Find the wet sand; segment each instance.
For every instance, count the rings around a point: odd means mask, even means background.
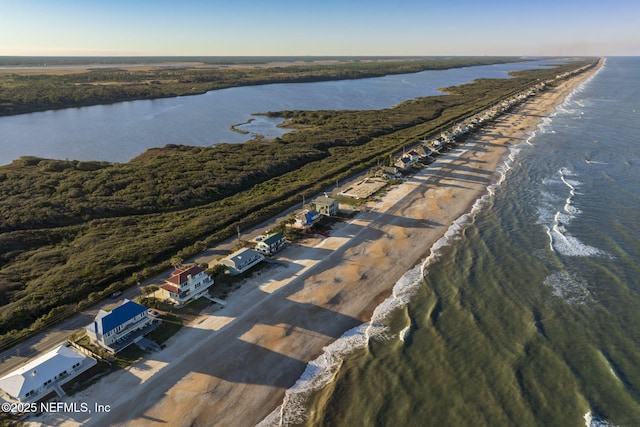
[[[337,225],[329,238],[307,245],[292,245],[279,255],[280,265],[272,265],[249,280],[229,298],[226,308],[205,313],[168,341],[166,349],[148,356],[128,369],[114,373],[86,390],[63,401],[95,403],[112,406],[110,412],[46,414],[33,420],[49,425],[136,425],[204,426],[215,425],[254,426],[282,403],[285,392],[302,374],[308,362],[322,353],[324,347],[340,337],[342,333],[368,320],[375,307],[388,296],[397,280],[428,255],[430,247],[443,236],[454,221],[470,210],[476,200],[487,192],[487,186],[499,179],[495,172],[512,146],[518,144],[587,76],[583,75],[554,90],[541,93],[509,115],[504,116],[422,171],[367,205],[364,211],[348,222]]]

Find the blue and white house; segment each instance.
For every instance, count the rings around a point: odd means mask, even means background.
[[[121,305],[109,312],[105,311],[101,309],[97,315],[93,323],[89,325],[85,328],[88,336],[92,342],[114,353],[120,350],[119,345],[122,342],[132,333],[140,331],[140,335],[144,335],[144,329],[153,324],[153,319],[148,312],[148,308],[129,300],[125,300]]]

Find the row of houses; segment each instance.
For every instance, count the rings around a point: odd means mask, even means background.
[[[80,353],[67,343],[31,361],[25,365],[0,378],[0,388],[9,399],[25,402],[35,402],[52,392],[63,393],[59,387],[98,363],[94,358]],[[149,308],[130,300],[126,299],[111,311],[100,309],[92,323],[85,327],[85,332],[91,343],[113,354],[117,353],[138,341],[153,330],[161,322],[153,316]],[[158,290],[161,298],[182,305],[189,300],[203,295],[213,284],[213,280],[198,264],[184,268],[176,269]]]
[[[61,395],[65,395],[60,387],[97,364],[96,358],[92,357],[77,350],[67,342],[25,364],[19,368],[0,378],[0,390],[11,400],[16,400],[20,402],[35,402],[45,397],[52,392]],[[85,327],[85,331],[91,343],[111,353],[115,354],[136,342],[155,328],[159,321],[151,316],[148,308],[132,301],[125,299],[120,305],[110,311],[100,309],[93,322]]]
[[[52,392],[63,393],[59,387],[97,364],[96,359],[81,353],[66,343],[29,362],[23,366],[0,378],[0,389],[8,399],[23,402],[35,402]],[[100,309],[93,322],[85,327],[85,331],[91,343],[113,354],[117,353],[137,342],[154,329],[160,322],[152,313],[158,314],[143,305],[126,299],[121,304],[109,311]],[[166,301],[181,305],[192,299],[198,298],[206,293],[214,283],[203,267],[196,264],[182,268],[177,268],[173,272],[157,290],[156,296]],[[273,233],[259,240],[255,249],[245,248],[235,252],[221,260],[221,264],[225,265],[231,274],[243,273],[264,260],[266,256],[273,255],[286,246],[286,238],[280,233]],[[311,202],[309,207],[314,213],[313,219],[322,215],[334,216],[338,211],[338,200],[323,196]]]
[[[533,96],[546,87],[546,83],[542,82],[535,86],[495,105],[483,111],[464,121],[453,126],[450,130],[442,132],[438,137],[433,139],[420,141],[420,145],[407,151],[403,151],[402,155],[396,159],[392,166],[387,166],[379,168],[376,173],[376,176],[385,178],[398,177],[410,170],[413,166],[432,162],[433,158],[448,148],[453,147],[456,143],[474,130],[479,128],[489,121],[494,119],[508,111],[528,98]]]
[[[508,99],[504,100],[498,104],[482,111],[462,122],[453,126],[449,131],[442,132],[439,137],[429,141],[422,141],[423,145],[415,151],[428,149],[432,152],[428,156],[430,157],[441,152],[461,139],[473,131],[481,127],[490,121],[509,111],[516,106],[520,104],[540,91],[544,90],[546,85],[543,81],[533,87],[515,95]]]
[[[220,263],[224,265],[231,274],[235,275],[243,273],[247,271],[264,260],[266,256],[272,256],[286,246],[286,238],[280,233],[272,233],[260,239],[257,243],[255,249],[245,248],[239,250],[222,259]],[[295,214],[295,219],[294,226],[303,229],[307,229],[311,227],[323,216],[334,216],[338,214],[339,203],[336,199],[329,197],[326,194],[313,200],[301,211]]]

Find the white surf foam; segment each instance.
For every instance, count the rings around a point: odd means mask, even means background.
[[[538,206],[538,223],[544,226],[545,231],[549,238],[549,244],[550,250],[567,256],[607,256],[606,252],[582,242],[577,238],[571,235],[568,228],[572,222],[582,211],[574,205],[575,196],[581,194],[576,190],[582,183],[574,177],[577,175],[567,168],[562,168],[558,171],[559,179],[549,178],[543,180],[543,185],[547,187],[542,193],[542,206]],[[558,207],[558,200],[563,200],[553,192],[553,187],[557,187],[557,184],[562,184],[564,188],[568,190],[568,195],[564,200],[562,207]],[[556,191],[562,191],[561,187]]]
[[[365,348],[372,339],[389,339],[393,337],[383,321],[396,310],[405,306],[422,285],[422,280],[428,273],[428,268],[440,257],[441,249],[460,239],[461,233],[473,220],[475,216],[489,202],[495,191],[505,180],[521,149],[520,144],[512,148],[502,164],[496,170],[501,175],[496,183],[488,186],[486,194],[476,200],[470,212],[462,215],[452,223],[443,237],[433,244],[428,257],[409,271],[394,285],[391,296],[381,303],[374,311],[371,321],[348,331],[337,340],[324,348],[323,354],[308,364],[303,374],[293,386],[285,392],[283,403],[257,425],[261,427],[282,426],[302,423],[307,417],[306,399],[310,394],[323,388],[333,380],[341,365],[345,356],[356,350]],[[401,331],[398,338],[404,341],[411,331],[409,325]],[[524,139],[522,145],[528,142]]]
[[[601,161],[588,160],[584,160],[587,161],[585,162],[591,165],[609,165],[609,163]]]
[[[593,415],[589,410],[584,416],[585,426],[588,427],[617,427],[606,419]]]
[[[404,342],[409,336],[411,332],[411,325],[408,325],[400,331],[399,335],[399,339]]]
[[[563,300],[570,305],[592,305],[595,303],[595,299],[592,291],[591,291],[587,282],[572,274],[565,270],[563,271],[554,273],[545,279],[544,284],[553,288],[553,295]]]
[[[421,263],[403,275],[394,287],[391,296],[384,301],[375,309],[370,322],[358,326],[346,332],[337,340],[324,348],[324,353],[308,364],[303,374],[290,389],[285,392],[285,397],[282,404],[258,425],[262,427],[288,425],[301,423],[308,417],[305,404],[308,395],[323,388],[333,380],[346,356],[356,350],[365,348],[371,340],[386,340],[392,338],[388,328],[384,323],[385,319],[397,309],[406,305],[414,293],[421,285]],[[399,337],[404,340],[409,328]]]
[[[449,228],[443,237],[438,240],[431,248],[430,254],[427,258],[403,275],[401,279],[394,285],[391,296],[385,300],[375,309],[370,322],[361,325],[348,331],[337,340],[324,348],[323,354],[308,364],[303,374],[291,388],[285,392],[285,397],[282,404],[261,422],[258,426],[264,427],[288,425],[301,423],[308,417],[305,405],[306,399],[310,394],[323,388],[333,380],[346,356],[356,350],[365,348],[372,339],[381,340],[393,338],[384,322],[387,317],[396,310],[405,306],[422,285],[422,279],[427,273],[427,268],[438,259],[442,248],[459,239],[462,231],[473,219],[475,215],[484,205],[490,196],[486,195],[475,202],[470,213],[460,216]],[[410,331],[409,326],[401,332],[399,338],[404,340]]]

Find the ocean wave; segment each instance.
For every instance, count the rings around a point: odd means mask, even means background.
[[[555,114],[552,114],[548,116],[543,118],[541,123],[539,124],[537,128],[540,132],[541,133],[545,134],[546,133],[554,133],[553,126],[553,118]]]
[[[395,284],[391,296],[385,300],[375,309],[371,320],[348,331],[335,341],[323,349],[323,353],[316,359],[308,363],[306,368],[302,375],[291,388],[286,391],[283,403],[264,419],[258,426],[265,427],[288,425],[302,423],[308,416],[305,404],[308,396],[332,382],[346,356],[357,350],[366,348],[371,340],[387,340],[392,338],[389,328],[384,323],[385,319],[397,309],[405,306],[421,285],[421,263],[416,266],[410,270]],[[401,333],[400,339],[405,339],[408,332],[408,328]]]
[[[581,194],[576,190],[583,184],[576,179],[577,175],[568,168],[563,167],[558,170],[559,178],[545,178],[542,182],[547,189],[542,190],[542,205],[537,207],[538,217],[538,223],[544,227],[549,239],[550,250],[567,256],[607,256],[606,252],[582,242],[569,232],[569,227],[574,219],[583,212],[574,204],[575,196]],[[562,202],[562,197],[553,192],[553,188],[561,184],[566,191],[568,187],[568,196],[564,198],[563,206],[557,206]],[[556,191],[564,191],[560,188]]]
[[[570,116],[574,119],[581,119],[584,114],[584,110],[588,105],[587,101],[583,99],[573,99],[585,90],[587,86],[604,67],[604,66],[590,76],[574,88],[565,98],[562,103],[555,108],[555,112],[550,117],[555,117],[556,115],[561,114]],[[545,133],[556,133],[551,127],[551,121],[550,121],[544,125]]]
[[[462,232],[472,221],[476,213],[486,204],[491,195],[485,195],[475,202],[470,212],[460,216],[448,229],[444,236],[432,245],[429,256],[403,275],[394,285],[391,296],[383,301],[374,311],[370,322],[358,326],[348,331],[330,345],[324,348],[323,354],[308,364],[303,374],[293,386],[285,392],[285,397],[282,404],[261,422],[257,426],[266,427],[288,425],[302,423],[308,416],[305,404],[308,396],[314,392],[320,390],[333,381],[345,357],[355,351],[366,348],[371,340],[387,340],[395,337],[384,323],[388,316],[398,309],[407,305],[412,297],[422,285],[422,279],[428,272],[428,268],[439,258],[441,249],[459,239]],[[410,326],[402,330],[397,337],[404,341],[410,332]]]
[[[511,148],[503,162],[496,170],[500,177],[497,182],[487,187],[487,193],[476,200],[469,213],[463,214],[454,221],[443,236],[431,246],[429,255],[420,263],[403,275],[394,285],[391,296],[383,301],[375,310],[370,321],[348,331],[331,344],[325,347],[322,355],[309,363],[302,375],[291,388],[286,391],[282,404],[257,425],[261,427],[282,426],[301,423],[308,418],[306,405],[307,397],[332,382],[344,359],[347,355],[357,350],[366,348],[371,340],[384,340],[396,337],[403,341],[411,334],[411,325],[407,326],[395,337],[384,323],[390,314],[407,305],[412,297],[423,284],[423,279],[428,273],[428,268],[440,257],[441,249],[460,239],[463,230],[473,221],[475,217],[488,203],[495,193],[496,189],[504,182],[521,148],[519,144]]]
[[[606,256],[605,252],[595,247],[584,244],[578,239],[568,234],[566,227],[559,225],[555,225],[546,231],[550,239],[550,244],[551,250],[567,256],[585,257],[594,256]]]
[[[601,161],[587,160],[585,160],[587,164],[594,165],[592,164],[601,165],[609,165],[609,163]]]
[[[570,305],[591,305],[595,304],[595,299],[591,290],[587,282],[572,274],[566,271],[563,271],[554,273],[546,278],[544,284],[553,288],[553,295],[563,300]]]
[[[617,427],[605,419],[601,417],[593,415],[591,410],[584,415],[585,426],[588,427]]]

